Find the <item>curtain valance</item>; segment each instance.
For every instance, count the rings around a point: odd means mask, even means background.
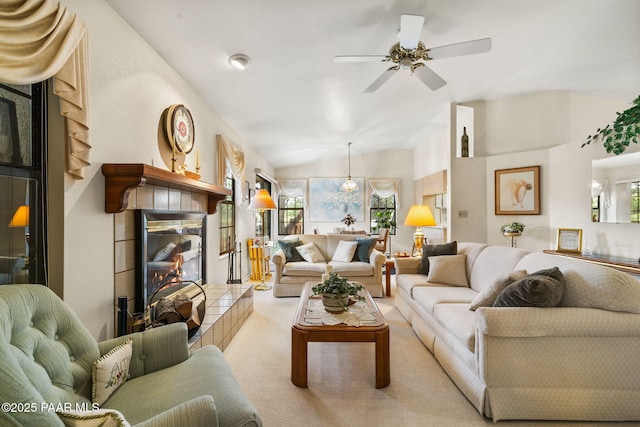
[[[74,178],[83,179],[83,168],[90,165],[89,156],[90,152],[88,118],[87,42],[86,27],[75,15],[57,1],[51,0],[14,0],[4,2],[0,7],[0,80],[12,84],[32,84],[54,77],[54,93],[60,97],[61,112],[65,118],[68,135],[67,144],[67,170]]]
[[[240,182],[241,196],[243,191],[245,191],[243,183],[245,182],[245,156],[243,150],[227,140],[220,135],[216,135],[218,150],[218,184],[223,185],[225,180],[226,166],[228,165],[233,176]]]
[[[371,201],[373,194],[383,198],[386,197],[395,196],[396,207],[399,208],[400,206],[399,190],[400,184],[400,179],[394,178],[368,178],[369,188],[369,196],[368,194],[369,205],[371,205]]]
[[[288,197],[295,197],[302,196],[303,200],[303,204],[306,208],[308,199],[307,194],[307,179],[283,179],[285,180],[278,179],[278,194]]]

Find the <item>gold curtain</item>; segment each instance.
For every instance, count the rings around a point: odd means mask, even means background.
[[[226,166],[228,164],[233,175],[240,183],[241,192],[245,190],[243,185],[245,181],[245,155],[241,148],[238,147],[225,139],[220,135],[216,135],[217,146],[218,150],[218,185],[224,185]]]
[[[75,15],[57,1],[51,0],[2,0],[0,7],[0,81],[15,84],[33,84],[53,77],[53,92],[60,97],[61,111],[65,119],[68,136],[67,141],[67,170],[74,178],[83,179],[83,168],[90,165],[89,155],[90,151],[88,119],[87,40],[86,27]]]

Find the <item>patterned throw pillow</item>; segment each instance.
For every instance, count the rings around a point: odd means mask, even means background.
[[[369,262],[370,256],[374,249],[378,238],[354,238],[357,243],[357,247],[353,259],[353,261]]]
[[[295,248],[303,244],[298,240],[279,240],[278,243],[280,247],[283,251],[285,255],[286,262],[297,262],[304,261],[304,258],[300,254]]]
[[[132,340],[129,340],[116,347],[96,361],[93,366],[92,373],[92,380],[93,384],[92,391],[92,402],[102,405],[110,396],[114,392],[129,378],[129,367],[132,356]]]
[[[531,274],[507,286],[500,294],[493,305],[495,307],[555,307],[559,304],[564,292],[565,284],[564,277],[558,267],[550,269],[542,270]]]
[[[429,257],[432,257],[444,255],[457,255],[457,241],[454,241],[446,244],[434,245],[428,245],[423,248],[423,253],[419,273],[425,275],[429,275]]]
[[[109,409],[100,409],[93,411],[80,411],[56,412],[65,427],[130,427],[130,425],[121,413],[115,410]]]

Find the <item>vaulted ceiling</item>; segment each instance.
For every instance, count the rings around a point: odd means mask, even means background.
[[[564,90],[632,102],[640,93],[640,0],[279,0],[106,0],[171,66],[180,73],[240,136],[275,167],[306,163],[318,157],[346,156],[349,140],[354,154],[395,148],[414,149],[440,124],[439,119],[449,103],[499,98],[544,90]],[[429,61],[429,66],[448,83],[434,92],[407,70],[401,70],[373,94],[362,93],[390,65],[384,62],[334,63],[335,55],[386,54],[397,39],[402,14],[424,15],[425,21],[421,39],[428,48],[488,37],[492,38],[491,52]],[[228,56],[241,52],[252,60],[243,72],[228,66]]]

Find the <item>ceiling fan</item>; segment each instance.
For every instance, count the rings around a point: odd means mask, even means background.
[[[336,56],[334,62],[392,62],[396,64],[385,71],[369,86],[363,92],[370,93],[374,92],[400,69],[410,69],[411,73],[416,75],[422,82],[434,91],[444,86],[447,82],[426,65],[423,61],[488,52],[491,48],[491,38],[486,38],[427,49],[419,39],[421,34],[425,17],[416,15],[402,15],[400,30],[398,34],[400,41],[390,48],[388,55],[376,55]]]

